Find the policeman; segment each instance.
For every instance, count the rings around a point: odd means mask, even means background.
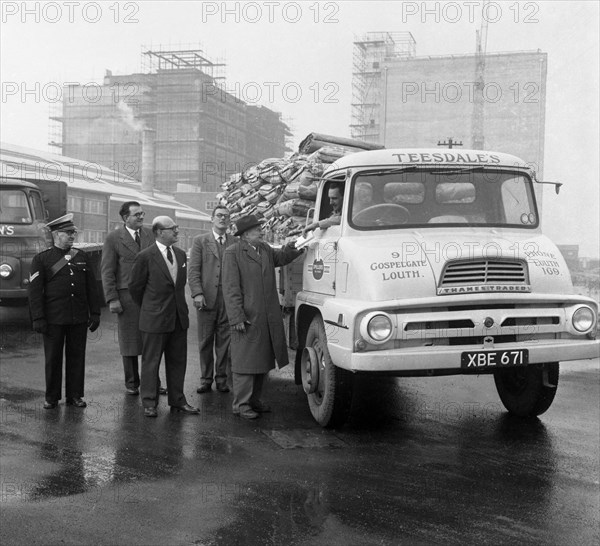
[[[54,246],[36,255],[32,260],[29,288],[29,301],[34,331],[43,334],[46,386],[44,409],[56,408],[61,397],[63,352],[66,357],[66,377],[65,384],[66,404],[82,408],[87,406],[82,398],[84,391],[85,350],[88,327],[92,333],[98,328],[100,321],[100,300],[90,260],[84,251],[72,248],[77,231],[73,221],[73,214],[67,214],[47,224],[52,234]]]

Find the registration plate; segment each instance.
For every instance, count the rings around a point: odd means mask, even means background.
[[[461,357],[461,368],[464,368],[473,370],[485,368],[500,368],[525,365],[528,364],[528,349],[522,349],[520,350],[490,351],[476,351],[462,352]]]

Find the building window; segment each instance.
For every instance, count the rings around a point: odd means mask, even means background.
[[[97,230],[83,230],[83,242],[88,243],[103,243],[106,235],[105,231]]]
[[[82,207],[83,201],[82,197],[70,196],[68,198],[68,203],[67,207],[70,212],[82,212]]]
[[[99,214],[106,215],[107,211],[106,208],[106,201],[103,200],[86,198],[84,201],[84,212],[91,214]]]
[[[206,201],[205,206],[205,210],[210,211],[214,210],[218,203],[217,201]]]

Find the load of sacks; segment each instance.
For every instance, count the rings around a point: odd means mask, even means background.
[[[382,145],[317,133],[311,133],[299,144],[299,151],[287,159],[277,158],[266,159],[240,173],[233,174],[221,187],[223,192],[218,195],[219,204],[224,205],[230,210],[232,223],[243,216],[254,214],[265,221],[263,226],[270,242],[280,242],[287,238],[300,234],[305,225],[308,211],[315,206],[318,184],[325,170],[340,157],[365,150],[383,149]]]
[[[273,158],[266,159],[240,173],[233,174],[221,187],[223,191],[217,197],[219,204],[224,205],[230,210],[233,224],[242,216],[253,214],[265,221],[263,225],[265,232],[272,235],[271,239],[277,241],[299,234],[305,225],[308,211],[315,206],[318,184],[326,168],[337,159],[352,152],[339,147],[325,146],[310,154],[295,153],[289,159]]]

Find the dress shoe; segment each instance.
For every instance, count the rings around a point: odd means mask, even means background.
[[[158,393],[161,395],[167,395],[168,391],[167,392],[167,388],[161,386],[160,388],[159,386]]]
[[[174,412],[181,412],[191,414],[199,414],[200,410],[188,404],[183,405],[185,406],[171,406],[171,411]]]
[[[197,388],[197,393],[202,394],[206,393],[211,391],[211,385],[209,384],[204,384]]]
[[[66,405],[72,405],[80,408],[84,408],[88,406],[87,405],[85,401],[81,398],[74,398],[70,399],[66,399]]]
[[[57,408],[58,404],[58,402],[55,402],[45,401],[43,407],[45,410],[53,409]]]
[[[272,410],[271,406],[262,402],[258,402],[260,403],[254,404],[251,406],[253,411],[260,413],[270,413]]]
[[[126,388],[126,393],[129,395],[139,395],[139,389],[137,388]]]
[[[260,415],[255,411],[251,409],[247,409],[249,410],[241,411],[234,411],[233,414],[244,419],[251,420],[257,419]]]
[[[157,409],[154,407],[147,407],[145,408],[144,409],[144,415],[147,417],[157,417]]]
[[[221,384],[216,386],[217,390],[221,393],[226,393],[230,392],[230,391],[229,387],[225,384]]]

